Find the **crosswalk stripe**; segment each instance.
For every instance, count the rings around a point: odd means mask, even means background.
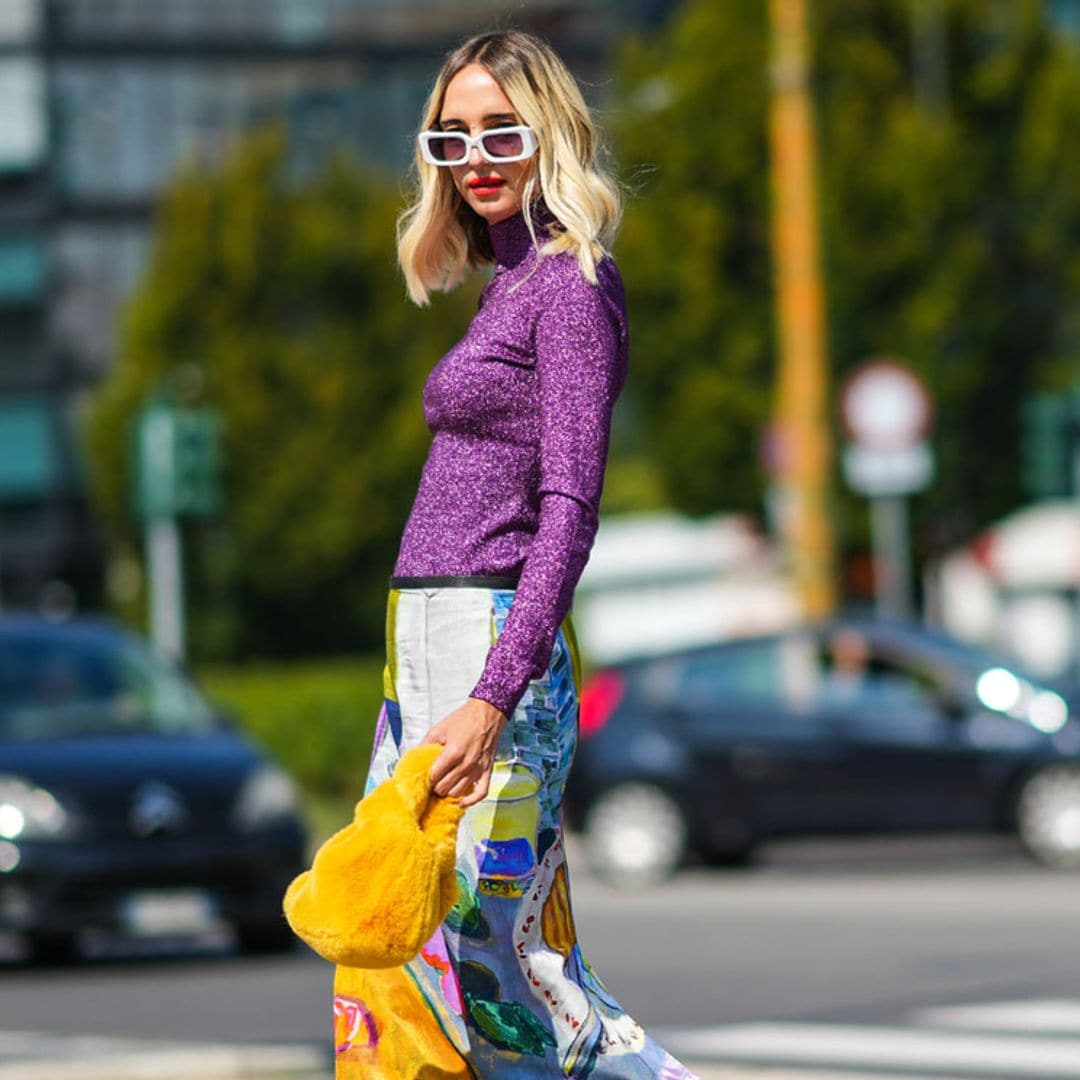
[[[937,1027],[960,1028],[969,1030],[992,1029],[1001,1032],[1037,1032],[1045,1034],[1080,1035],[1080,1001],[1067,999],[1032,999],[1017,1001],[982,1003],[918,1009],[909,1015],[914,1023]]]
[[[751,1023],[700,1029],[668,1029],[655,1034],[675,1055],[704,1060],[815,1066],[928,1070],[937,1079],[947,1070],[1020,1080],[1024,1077],[1080,1077],[1080,1039],[1054,1038],[854,1025]]]
[[[0,1037],[0,1080],[173,1080],[184,1076],[187,1080],[245,1078],[293,1077],[323,1075],[328,1064],[325,1048],[303,1044],[269,1046],[261,1045],[184,1043],[92,1036],[61,1036],[39,1032],[1,1032]]]

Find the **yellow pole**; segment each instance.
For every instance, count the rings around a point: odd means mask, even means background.
[[[773,236],[780,356],[776,413],[778,488],[778,522],[783,546],[806,614],[812,618],[829,613],[835,603],[833,542],[828,517],[828,491],[831,452],[826,407],[825,332],[814,176],[814,137],[808,85],[805,0],[770,0],[773,46],[771,136],[773,207]]]

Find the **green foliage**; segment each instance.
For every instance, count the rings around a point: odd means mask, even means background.
[[[171,377],[199,375],[201,402],[217,407],[222,417],[226,507],[222,520],[208,527],[189,526],[189,594],[195,652],[202,655],[308,654],[381,643],[387,581],[430,437],[421,412],[421,390],[428,371],[460,334],[475,305],[475,292],[461,289],[418,319],[396,267],[393,222],[402,202],[393,185],[339,156],[314,175],[292,176],[285,137],[272,128],[245,140],[220,171],[209,176],[190,168],[173,183],[162,200],[149,266],[125,316],[120,356],[96,403],[87,433],[95,490],[118,547],[138,551],[138,536],[127,509],[130,478],[129,431],[139,407]]]
[[[1075,313],[1080,292],[1080,145],[1066,134],[1080,119],[1080,64],[1065,40],[1047,26],[1043,5],[1033,0],[950,0],[941,4],[949,36],[947,94],[939,109],[920,107],[913,92],[908,7],[836,1],[820,8],[819,41],[844,41],[844,49],[820,48],[823,219],[828,240],[833,354],[838,378],[869,353],[892,352],[904,358],[925,379],[935,403],[938,480],[918,501],[919,519],[945,542],[965,535],[1022,502],[1019,462],[1019,406],[1042,386],[1062,385],[1080,365]]]
[[[1065,386],[1080,366],[1080,143],[1080,69],[1075,50],[1048,26],[1038,0],[941,0],[946,46],[945,100],[933,109],[915,85],[916,60],[909,0],[825,0],[812,6],[821,213],[834,396],[846,375],[871,353],[902,356],[927,381],[935,402],[938,480],[915,504],[923,547],[949,543],[1019,502],[1017,406],[1036,388]],[[760,508],[764,478],[758,465],[759,432],[770,411],[775,364],[768,177],[768,6],[751,0],[689,0],[655,40],[630,42],[620,57],[612,122],[621,170],[636,187],[617,252],[627,285],[633,334],[630,395],[640,403],[641,431],[662,472],[661,484],[675,506],[690,512]],[[842,543],[863,538],[866,518],[862,501],[845,494],[837,476],[837,513]]]
[[[198,668],[199,683],[210,698],[236,717],[243,730],[274,754],[308,794],[355,800],[362,794],[382,695],[383,660],[380,653],[352,659],[233,666],[207,665]]]
[[[757,433],[767,417],[772,356],[766,125],[767,108],[765,5],[749,0],[722,4],[691,3],[682,8],[665,35],[651,42],[630,41],[619,62],[620,106],[612,112],[611,123],[622,171],[638,194],[630,199],[617,253],[628,290],[632,355],[627,394],[639,403],[642,428],[672,503],[691,513],[758,507],[761,486],[756,467]]]
[[[315,654],[381,645],[387,579],[429,441],[419,399],[426,373],[465,329],[475,304],[475,288],[460,289],[417,318],[394,263],[394,219],[402,204],[395,185],[340,157],[316,173],[297,176],[281,132],[271,130],[245,140],[224,167],[209,176],[188,168],[163,197],[150,266],[125,316],[120,357],[96,402],[88,431],[92,478],[116,550],[134,559],[141,541],[129,511],[131,425],[140,407],[170,379],[222,415],[226,507],[218,522],[186,524],[192,643],[198,656]],[[821,210],[833,395],[856,364],[875,352],[899,355],[926,379],[935,401],[938,480],[914,505],[921,553],[958,539],[1019,502],[1018,407],[1034,391],[1067,386],[1080,368],[1080,142],[1080,62],[1063,39],[1049,29],[1039,0],[939,0],[946,31],[944,99],[936,106],[918,92],[910,0],[824,0],[812,6]],[[622,174],[634,191],[616,252],[628,289],[632,343],[631,378],[615,419],[604,511],[672,506],[691,513],[762,508],[765,479],[758,464],[760,435],[772,409],[775,346],[768,154],[769,59],[768,6],[756,0],[686,0],[663,33],[621,48],[608,117]],[[866,509],[837,479],[836,518],[843,546],[865,541]],[[135,594],[127,617],[145,608]]]

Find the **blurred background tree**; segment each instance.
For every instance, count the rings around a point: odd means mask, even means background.
[[[226,506],[220,522],[185,524],[191,643],[194,656],[303,655],[381,647],[387,583],[430,437],[421,412],[421,385],[436,360],[460,335],[476,302],[469,289],[434,300],[433,310],[418,318],[396,267],[393,224],[402,201],[395,185],[340,155],[311,176],[298,170],[280,130],[269,129],[244,140],[220,172],[208,175],[192,167],[175,180],[161,203],[149,268],[125,315],[119,359],[96,404],[88,432],[95,490],[119,548],[137,556],[142,539],[129,510],[131,425],[141,406],[174,371],[202,372],[202,401],[219,409],[223,422]],[[138,594],[131,614],[140,622],[145,599]]]
[[[135,413],[171,371],[201,370],[204,400],[223,413],[227,472],[227,512],[216,524],[187,525],[192,642],[197,656],[309,654],[381,647],[386,584],[429,440],[419,403],[424,377],[469,323],[478,280],[419,315],[406,299],[393,252],[393,223],[403,199],[394,182],[340,156],[313,174],[303,171],[280,130],[247,138],[220,172],[185,171],[161,202],[153,259],[124,322],[121,355],[99,399],[89,433],[97,490],[119,550],[134,564],[142,541],[128,511],[129,431]],[[1080,64],[1064,38],[1049,27],[1041,0],[943,0],[920,7],[905,0],[823,0],[813,6],[822,221],[834,400],[844,376],[871,353],[897,354],[923,376],[935,400],[938,478],[915,502],[917,556],[925,559],[1019,504],[1017,405],[1034,389],[1064,385],[1080,356],[1080,143],[1068,137],[1080,120]],[[605,116],[631,197],[616,251],[628,290],[632,341],[631,374],[616,417],[604,511],[670,507],[690,513],[762,510],[766,483],[759,447],[771,411],[775,358],[767,151],[769,76],[767,6],[756,0],[686,0],[661,33],[620,48]],[[843,549],[866,549],[867,518],[864,501],[846,492],[837,474],[834,516]],[[144,599],[137,594],[128,615],[141,620]]]
[[[1017,406],[1030,391],[1063,384],[1080,366],[1080,143],[1068,136],[1080,119],[1080,67],[1074,46],[1049,26],[1041,0],[941,0],[919,19],[910,0],[822,0],[812,6],[823,235],[834,400],[844,376],[871,353],[902,356],[927,382],[935,402],[938,479],[915,503],[920,557],[956,542],[1020,503]],[[769,415],[775,366],[767,159],[768,5],[751,0],[688,0],[658,38],[630,42],[619,60],[611,121],[620,168],[635,190],[617,252],[628,289],[633,341],[630,395],[637,400],[641,439],[659,467],[658,483],[674,506],[691,513],[760,508],[766,479],[759,463],[760,432]],[[835,519],[845,547],[866,546],[865,503],[845,491],[837,475]]]
[[[755,0],[737,0],[721,5],[693,1],[679,9],[665,32],[652,40],[629,40],[617,65],[618,84],[609,118],[620,171],[631,192],[616,252],[627,287],[631,329],[631,369],[627,392],[640,423],[645,453],[654,461],[671,506],[693,514],[761,508],[762,480],[757,463],[758,436],[768,417],[774,361],[768,203],[766,6]]]

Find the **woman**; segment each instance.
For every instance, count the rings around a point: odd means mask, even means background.
[[[578,86],[547,43],[521,32],[498,32],[474,37],[448,56],[429,97],[418,142],[419,197],[399,221],[399,259],[412,300],[426,305],[431,289],[452,289],[471,268],[495,264],[467,334],[434,368],[424,388],[423,410],[434,437],[390,583],[384,704],[374,746],[368,791],[388,776],[403,750],[423,742],[444,746],[431,771],[434,791],[467,807],[458,842],[459,903],[419,956],[404,968],[373,972],[338,967],[335,978],[337,1077],[390,1078],[684,1078],[692,1075],[629,1018],[592,971],[575,941],[559,809],[575,745],[581,671],[569,606],[594,538],[614,402],[626,378],[628,341],[623,288],[606,248],[619,221],[619,194],[596,163],[596,134]]]

